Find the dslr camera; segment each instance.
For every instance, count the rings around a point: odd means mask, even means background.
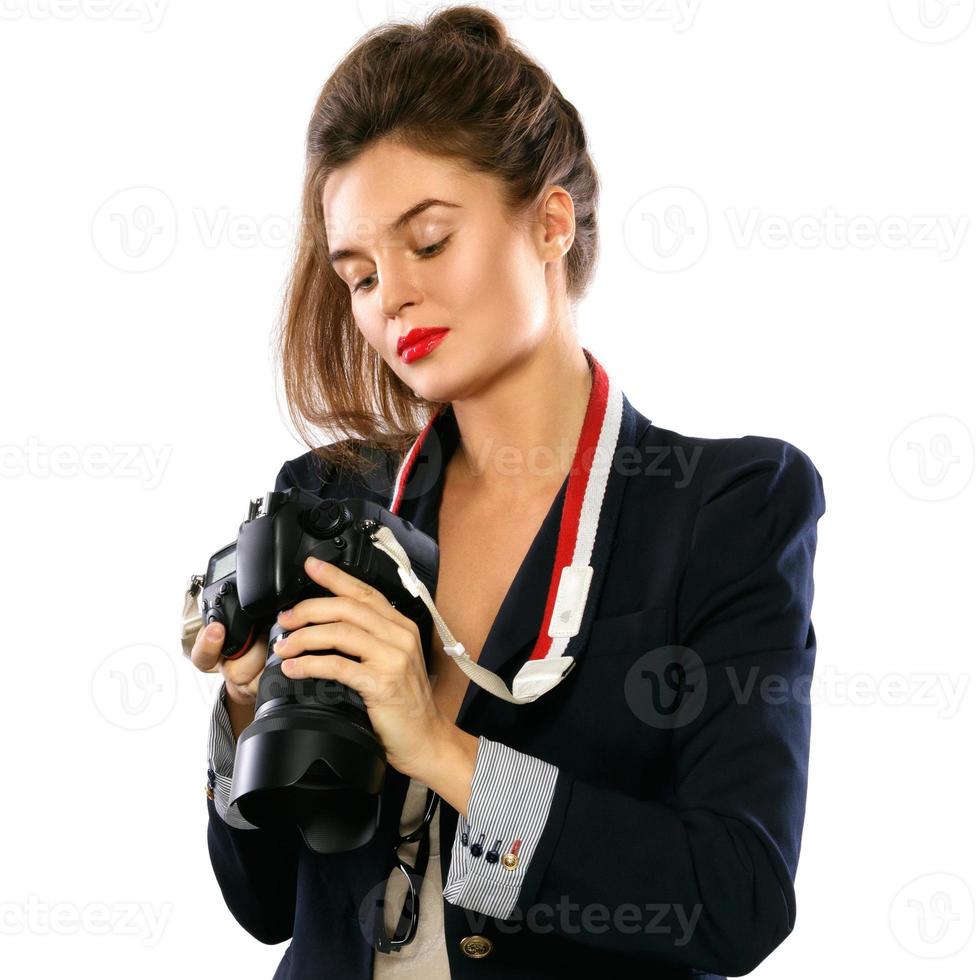
[[[380,527],[388,527],[407,554],[417,579],[433,594],[438,572],[438,542],[379,504],[362,498],[326,499],[296,487],[252,499],[235,541],[211,555],[205,576],[193,575],[185,601],[184,642],[197,619],[188,612],[196,598],[201,623],[221,622],[226,629],[222,658],[239,658],[265,630],[269,629],[269,654],[259,682],[254,720],[239,737],[230,797],[246,820],[261,828],[298,829],[307,847],[320,855],[352,850],[369,841],[378,829],[386,758],[358,692],[338,682],[314,678],[289,679],[281,670],[282,659],[272,652],[275,640],[287,632],[277,622],[278,613],[304,599],[333,594],[307,577],[303,566],[308,555],[334,564],[380,591],[396,609],[417,624],[426,649],[432,628],[431,614],[422,599],[405,586],[398,564],[373,542]],[[349,656],[335,649],[316,652]]]

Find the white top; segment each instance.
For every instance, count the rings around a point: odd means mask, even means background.
[[[414,940],[399,951],[387,954],[374,951],[373,979],[393,977],[421,980],[452,980],[444,934],[443,897],[439,850],[439,802],[430,825],[430,855],[421,888],[418,929]],[[423,819],[427,785],[410,778],[402,811],[399,832],[404,835],[418,828]],[[385,893],[385,919],[388,935],[392,934],[400,915],[408,888],[408,881],[396,867],[390,874]],[[398,855],[408,864],[413,864],[419,843],[400,844]]]

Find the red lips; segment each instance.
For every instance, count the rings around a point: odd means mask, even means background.
[[[431,336],[441,334],[447,332],[449,328],[441,327],[426,327],[422,328],[413,328],[405,335],[398,338],[397,345],[397,354],[400,356],[405,348],[415,344]]]

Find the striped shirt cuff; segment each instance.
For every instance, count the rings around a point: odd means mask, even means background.
[[[459,815],[452,846],[447,883],[443,892],[444,898],[452,904],[496,918],[506,919],[512,914],[525,876],[543,831],[551,806],[558,774],[557,766],[480,736],[478,740],[477,759],[466,816]]]
[[[222,683],[219,687],[211,715],[208,739],[208,781],[215,809],[224,822],[239,829],[260,829],[240,815],[237,804],[229,806],[229,801],[237,744],[234,737],[225,701],[226,686]]]

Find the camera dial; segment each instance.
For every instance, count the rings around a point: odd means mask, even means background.
[[[315,537],[325,539],[338,535],[353,522],[353,518],[346,507],[334,500],[325,500],[318,505],[303,511],[299,516],[299,522],[304,530]]]

